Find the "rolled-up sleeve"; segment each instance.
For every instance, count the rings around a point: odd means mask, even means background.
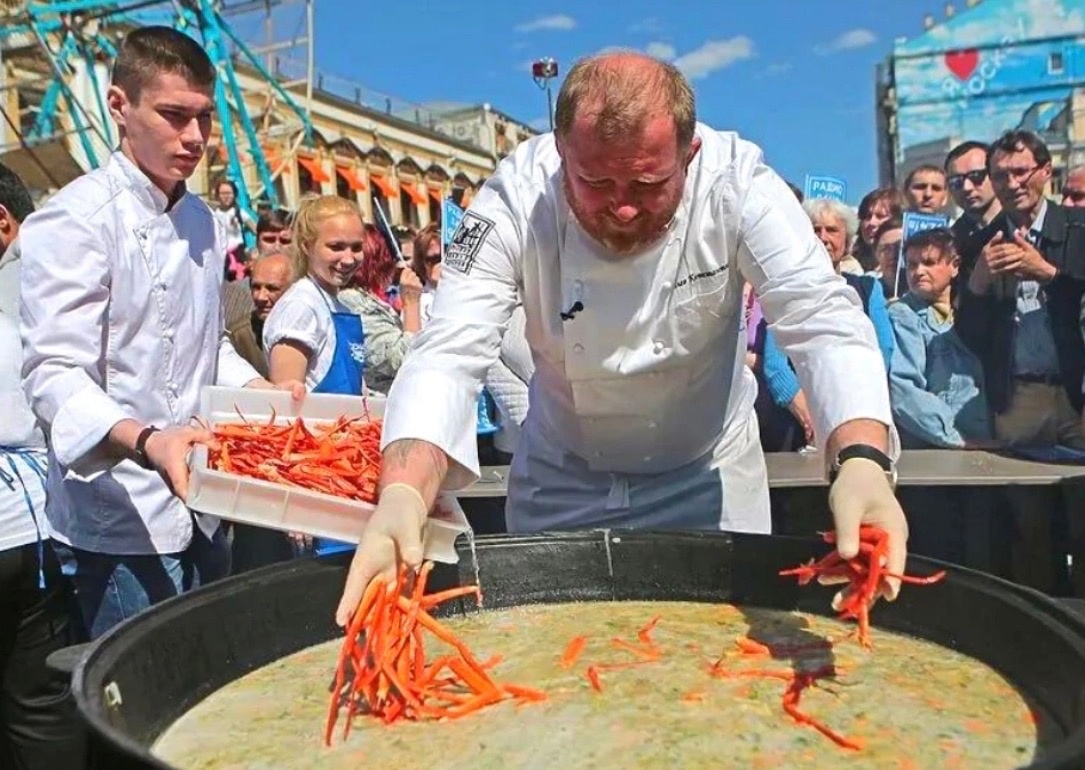
[[[417,337],[389,392],[382,440],[384,445],[403,439],[423,440],[441,448],[452,461],[445,483],[447,489],[458,489],[478,479],[476,398],[482,382],[499,354],[501,339],[517,301],[518,269],[524,246],[523,225],[514,212],[522,211],[513,182],[500,178],[500,171],[478,193],[453,239],[452,254],[445,259],[431,317]]]
[[[22,383],[33,412],[47,429],[55,457],[64,466],[76,466],[104,439],[115,424],[131,416],[104,390],[103,327],[109,301],[110,263],[103,249],[108,248],[104,234],[98,232],[83,214],[58,205],[37,212],[27,219],[20,233],[22,256],[20,299],[21,336],[23,351]]]
[[[889,402],[886,368],[871,321],[865,316],[858,295],[831,268],[830,259],[814,235],[810,221],[785,183],[770,168],[758,162],[752,173],[748,191],[741,203],[738,258],[740,269],[752,284],[777,342],[793,364],[809,403],[819,446],[824,451],[824,442],[838,426],[855,419],[871,419],[885,424],[891,431],[890,449],[894,455],[899,453]]]

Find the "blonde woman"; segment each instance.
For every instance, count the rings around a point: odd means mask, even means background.
[[[318,393],[361,394],[365,355],[365,342],[361,319],[340,302],[338,294],[351,280],[362,258],[364,231],[360,213],[354,204],[335,196],[322,196],[302,200],[293,222],[295,275],[302,276],[278,301],[265,322],[262,343],[268,358],[271,381],[302,380],[308,391]]]
[[[299,206],[293,224],[295,275],[301,276],[274,306],[264,325],[263,344],[269,363],[270,380],[274,383],[301,379],[310,393],[362,394],[365,356],[365,341],[361,318],[343,305],[338,298],[339,292],[349,284],[362,258],[364,228],[360,213],[354,204],[333,195],[304,199]],[[352,545],[317,538],[316,553],[322,555],[353,549]]]

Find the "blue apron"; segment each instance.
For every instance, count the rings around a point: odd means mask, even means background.
[[[335,348],[330,368],[312,392],[351,395],[361,395],[363,387],[365,348],[365,340],[361,317],[355,313],[335,311],[323,290],[317,287],[330,313],[336,337]],[[355,544],[323,538],[315,538],[315,554],[321,556],[355,549]]]

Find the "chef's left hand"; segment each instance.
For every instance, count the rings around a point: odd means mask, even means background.
[[[304,383],[297,380],[286,380],[279,384],[275,384],[263,378],[258,378],[247,383],[246,387],[258,389],[279,390],[291,391],[292,397],[295,401],[299,401],[304,398],[306,391]]]
[[[864,525],[878,527],[889,534],[889,542],[886,570],[898,576],[904,574],[907,552],[908,525],[905,516],[882,467],[873,461],[858,456],[843,461],[829,494],[829,503],[834,519],[838,553],[843,559],[851,559],[859,553],[860,527]],[[891,601],[896,599],[900,589],[900,578],[884,578],[878,593]],[[839,596],[833,606],[840,601]]]

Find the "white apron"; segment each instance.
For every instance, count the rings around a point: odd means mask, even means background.
[[[658,248],[632,258],[608,259],[569,215],[560,253],[562,292],[566,308],[580,301],[584,308],[562,326],[565,357],[563,368],[538,357],[530,395],[530,406],[510,473],[506,517],[509,532],[589,528],[703,529],[767,533],[770,529],[767,475],[753,403],[757,387],[739,352],[742,281],[734,265],[706,272],[684,251],[685,202]],[[669,312],[653,316],[643,308],[661,305],[644,299],[659,292]]]

